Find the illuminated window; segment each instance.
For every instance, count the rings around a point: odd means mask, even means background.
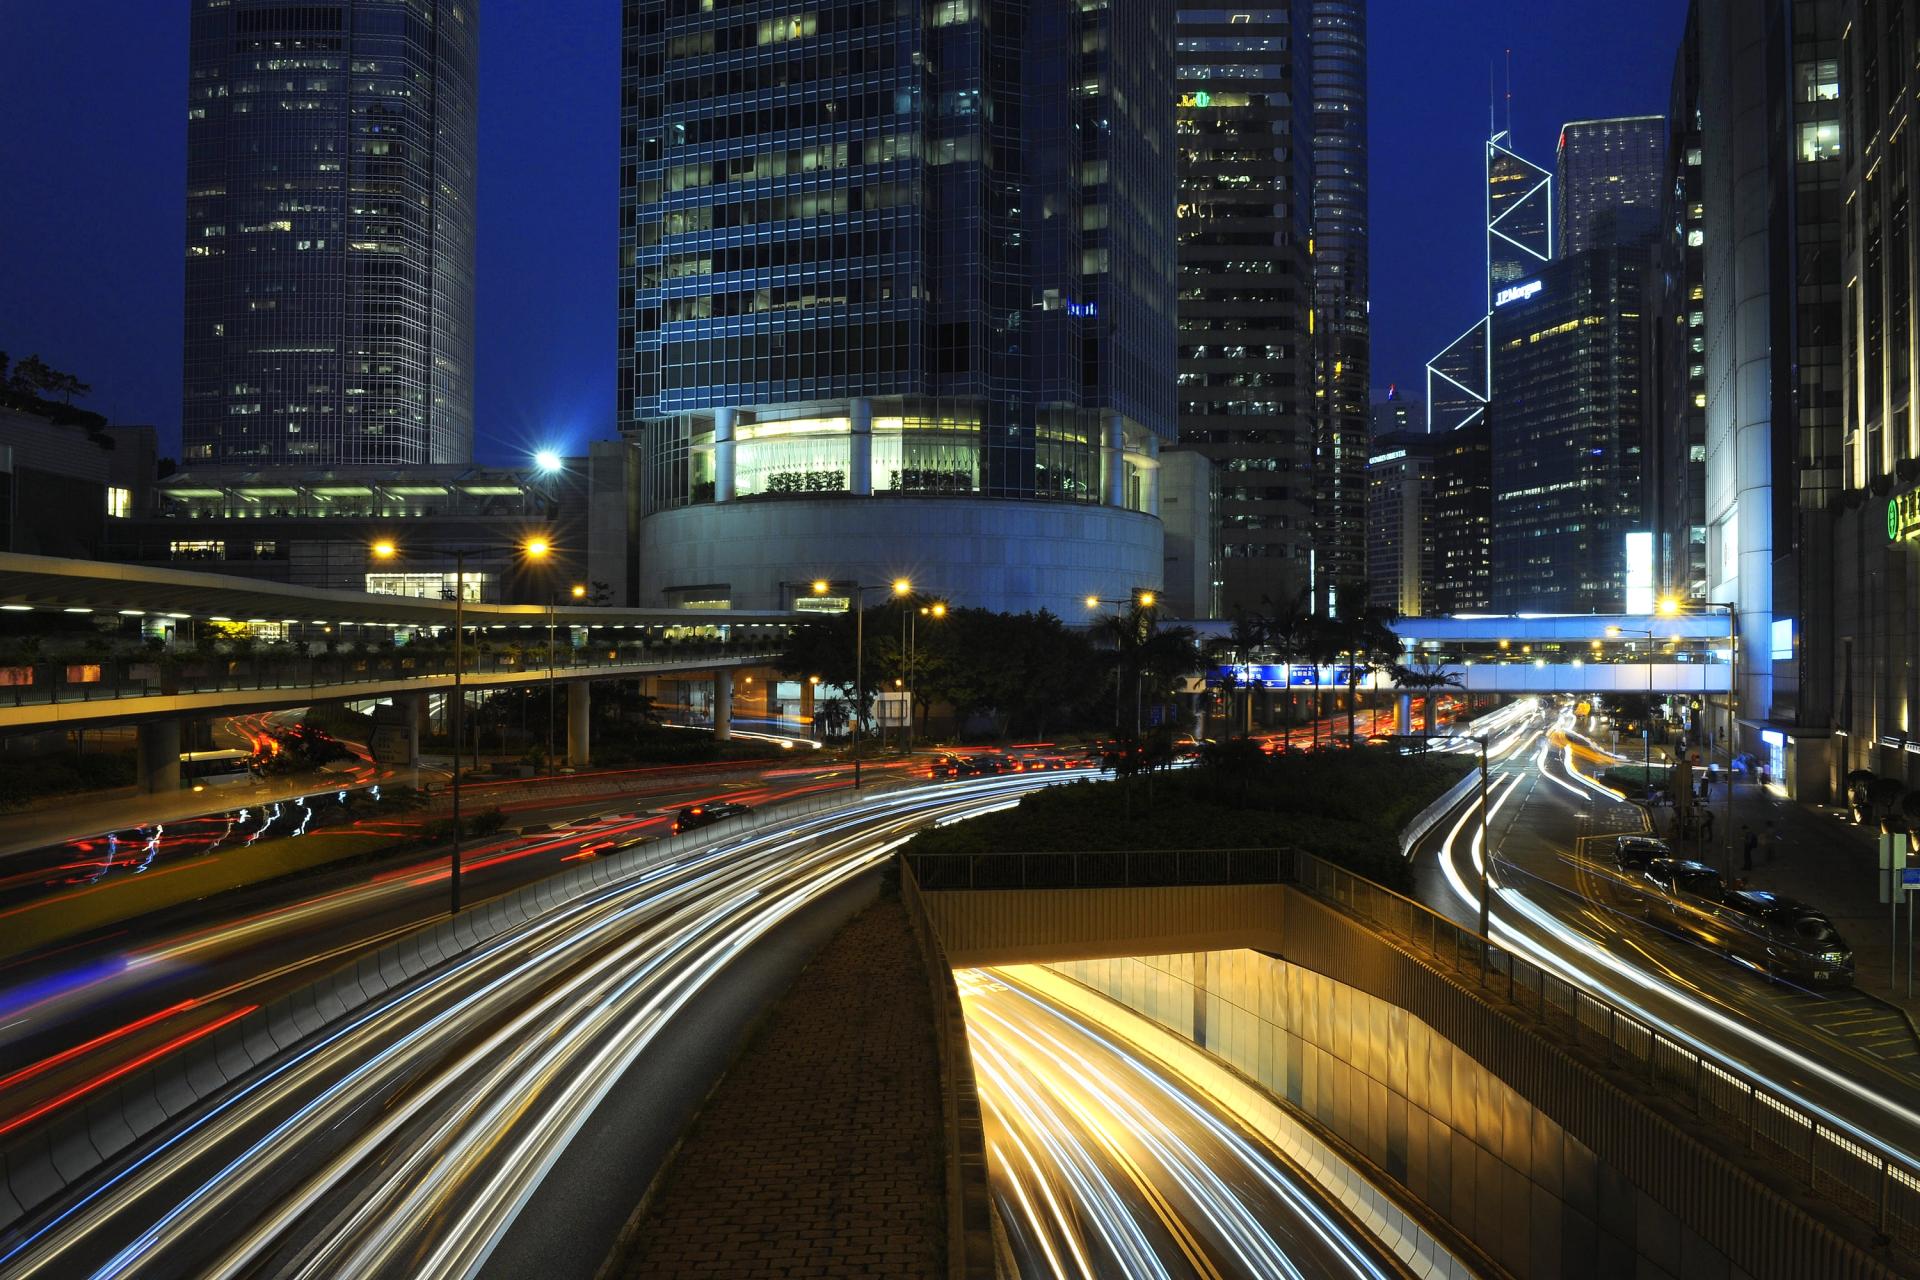
[[[1800,129],[1800,159],[1804,162],[1838,159],[1841,154],[1840,126],[1838,121],[1804,123]]]
[[[110,486],[106,491],[107,515],[111,518],[128,518],[131,514],[131,503],[132,495],[129,489]]]

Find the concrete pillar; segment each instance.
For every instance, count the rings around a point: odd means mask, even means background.
[[[734,431],[736,410],[732,408],[720,408],[715,410],[714,442],[715,449],[714,500],[718,502],[732,501],[735,495],[735,452]]]
[[[137,770],[139,787],[143,794],[165,794],[177,792],[181,785],[181,727],[176,719],[141,723],[137,729]]]
[[[872,404],[870,399],[861,396],[850,402],[850,493],[860,496],[870,496],[872,492]]]
[[[1125,507],[1125,443],[1124,418],[1118,414],[1110,416],[1105,428],[1102,451],[1103,503],[1112,507]]]
[[[1397,697],[1396,733],[1403,736],[1411,734],[1411,692],[1401,691]]]
[[[590,734],[591,682],[586,680],[567,681],[567,762],[574,767],[587,767],[590,763]]]
[[[396,704],[406,711],[405,723],[407,735],[407,763],[409,768],[417,768],[420,760],[420,744],[422,733],[430,717],[428,698],[425,693],[396,697]]]
[[[729,740],[731,736],[731,720],[733,693],[733,674],[731,670],[724,669],[715,671],[713,695],[713,735],[716,741]]]

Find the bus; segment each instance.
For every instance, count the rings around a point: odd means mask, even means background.
[[[181,778],[184,784],[198,787],[251,777],[253,753],[247,749],[217,749],[213,750],[189,751],[180,753]]]

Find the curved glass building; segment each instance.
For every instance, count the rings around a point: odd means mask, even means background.
[[[472,446],[477,0],[353,0],[292,4],[280,0],[193,0],[190,44],[183,447],[188,464],[368,466],[466,462]]]
[[[1159,442],[1172,439],[1174,333],[1171,0],[1045,6],[1001,0],[828,0],[776,14],[681,0],[625,0],[620,376],[621,427],[642,446],[641,601],[784,608],[816,577],[877,582],[906,574],[921,588],[985,607],[1077,611],[1083,598],[1158,585],[1161,549],[1154,482]]]

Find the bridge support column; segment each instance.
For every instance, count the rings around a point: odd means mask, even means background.
[[[1403,736],[1411,735],[1411,693],[1403,691],[1397,695],[1396,733]]]
[[[178,791],[181,784],[181,726],[178,720],[163,720],[139,724],[137,731],[137,771],[140,790],[145,794],[164,794]]]
[[[733,671],[725,669],[715,671],[713,686],[713,736],[716,741],[730,740],[731,735],[731,724],[733,689]]]
[[[587,767],[590,763],[591,681],[575,680],[567,683],[567,762],[574,767]]]
[[[407,767],[417,769],[420,762],[420,744],[423,731],[430,732],[429,719],[431,713],[427,694],[401,695],[395,699],[396,704],[404,709],[407,740]]]

